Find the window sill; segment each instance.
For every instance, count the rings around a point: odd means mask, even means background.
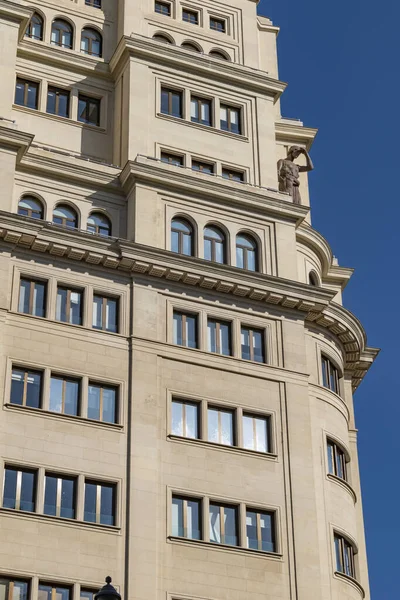
[[[38,115],[42,118],[48,119],[53,121],[60,122],[80,128],[87,128],[90,130],[103,134],[107,133],[106,129],[100,126],[85,123],[75,120],[70,117],[66,117],[55,115],[42,111],[38,109],[34,109],[20,105],[13,104],[13,110],[15,110],[34,115]]]
[[[337,476],[330,473],[327,473],[327,477],[329,480],[342,487],[350,494],[355,504],[357,501],[357,497],[356,493],[349,483],[343,479]]]
[[[194,547],[202,546],[207,549],[214,549],[218,551],[224,551],[240,553],[246,556],[253,555],[259,557],[263,557],[267,559],[277,560],[281,561],[283,555],[275,552],[267,552],[241,547],[243,546],[234,546],[209,542],[201,540],[195,540],[172,536],[167,536],[168,543],[188,545]]]
[[[68,415],[44,409],[19,405],[8,402],[4,404],[6,409],[23,413],[25,412],[46,418],[78,423],[88,426],[103,429],[108,429],[112,431],[123,431],[123,425],[104,422],[91,419],[77,415]]]
[[[204,448],[208,448],[228,452],[232,452],[244,455],[273,461],[277,461],[278,455],[273,453],[267,453],[243,448],[236,446],[232,446],[220,444],[201,439],[191,438],[169,434],[167,437],[169,441],[192,445],[193,444]]]
[[[187,126],[196,128],[205,131],[225,136],[229,138],[237,140],[243,142],[249,142],[249,138],[242,134],[237,134],[227,131],[225,131],[216,127],[205,125],[187,120],[183,118],[173,116],[158,112],[157,117],[176,123],[180,123]]]
[[[344,581],[356,588],[360,593],[363,599],[364,597],[365,599],[365,591],[364,589],[358,581],[352,577],[343,573],[336,571],[334,573],[334,577],[342,581]]]
[[[62,526],[67,526],[77,527],[81,529],[91,529],[97,531],[103,531],[107,533],[112,533],[119,534],[121,530],[121,527],[91,523],[74,519],[69,519],[61,517],[47,515],[31,512],[0,507],[0,515],[6,515],[15,518],[33,519],[41,522],[52,523]]]

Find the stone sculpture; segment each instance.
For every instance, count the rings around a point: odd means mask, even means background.
[[[314,169],[314,166],[308,152],[304,149],[298,146],[291,146],[288,151],[287,157],[278,161],[278,172],[279,190],[290,194],[294,204],[301,204],[301,198],[299,188],[299,172],[308,172]],[[295,164],[294,161],[302,153],[306,158],[306,165],[302,166]]]

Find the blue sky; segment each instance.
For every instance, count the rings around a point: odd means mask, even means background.
[[[278,39],[280,78],[290,84],[282,100],[283,116],[299,118],[308,126],[320,128],[311,153],[316,169],[310,176],[313,226],[325,236],[342,266],[355,267],[355,272],[344,293],[344,303],[362,322],[367,332],[369,344],[383,349],[355,396],[356,415],[359,432],[359,451],[372,600],[392,600],[399,597],[398,571],[399,561],[398,540],[400,536],[399,503],[399,473],[400,437],[398,428],[400,419],[399,395],[394,376],[400,369],[396,342],[400,335],[399,320],[395,317],[400,299],[398,233],[400,210],[399,152],[400,116],[399,42],[400,2],[396,0],[338,0],[331,2],[316,0],[260,0],[259,13],[270,17],[281,29]]]

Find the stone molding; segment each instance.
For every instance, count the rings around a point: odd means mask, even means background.
[[[218,61],[218,66],[215,60],[199,54],[183,52],[180,48],[173,45],[163,44],[152,39],[135,34],[121,38],[116,50],[109,63],[111,71],[115,77],[126,61],[128,57],[140,58],[156,65],[162,64],[171,67],[177,71],[192,74],[194,70],[198,76],[203,76],[209,80],[217,80],[229,86],[233,85],[237,88],[271,97],[276,102],[286,88],[287,84],[269,76],[265,72],[228,61]]]
[[[318,131],[317,129],[305,127],[299,122],[299,123],[282,120],[275,121],[275,125],[276,141],[286,143],[291,145],[298,144],[303,144],[307,150],[310,150]]]
[[[19,25],[19,39],[21,39],[24,34],[29,21],[33,12],[32,8],[28,7],[21,3],[17,1],[5,0],[0,0],[0,18],[6,19]]]
[[[13,122],[2,120],[0,118],[0,148],[13,151],[16,153],[17,161],[21,160],[28,150],[34,138],[34,135],[26,132],[19,131]]]
[[[352,379],[353,389],[356,389],[379,351],[366,345],[366,335],[359,321],[348,311],[341,306],[332,302],[335,292],[272,276],[248,272],[235,268],[181,255],[128,241],[112,238],[108,240],[85,232],[68,230],[50,223],[43,223],[1,211],[0,216],[0,238],[4,243],[27,250],[114,270],[131,276],[138,275],[170,281],[217,292],[298,312],[305,320],[330,330],[342,343],[345,356],[345,370]]]

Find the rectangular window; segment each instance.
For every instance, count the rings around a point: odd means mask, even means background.
[[[197,319],[196,315],[175,311],[173,313],[173,343],[179,345],[191,348],[198,348]]]
[[[34,408],[41,408],[42,373],[37,371],[16,368],[12,368],[11,392],[10,401],[12,404]]]
[[[216,18],[214,17],[210,17],[210,29],[223,33],[226,33],[226,21],[223,19]]]
[[[336,571],[342,573],[351,577],[356,578],[355,564],[354,557],[354,549],[351,543],[349,542],[343,537],[335,533],[334,540],[335,544],[336,566]]]
[[[84,123],[93,125],[98,126],[100,125],[100,99],[89,97],[83,94],[79,94],[78,99],[78,121]]]
[[[209,407],[207,412],[208,432],[208,441],[231,446],[235,446],[234,415],[234,411],[217,407]]]
[[[186,9],[182,9],[182,20],[189,23],[196,25],[200,24],[199,23],[199,13],[196,11]]]
[[[117,399],[118,395],[116,387],[108,386],[101,384],[93,383],[89,382],[88,395],[88,418],[109,423],[118,423],[117,410]]]
[[[104,296],[94,295],[93,300],[93,315],[92,326],[96,329],[117,333],[118,331],[118,299]]]
[[[237,134],[241,134],[241,112],[239,108],[233,107],[227,105],[221,104],[220,109],[220,127],[222,130],[231,132]]]
[[[180,118],[183,118],[183,92],[175,90],[166,88],[161,88],[161,113],[169,115]]]
[[[243,428],[243,446],[244,448],[260,452],[271,452],[270,435],[270,417],[264,417],[244,413],[242,422]]]
[[[329,359],[324,356],[321,357],[322,365],[322,376],[323,386],[338,394],[339,392],[339,377],[337,368],[333,364]]]
[[[82,325],[82,297],[83,295],[81,291],[59,286],[57,289],[56,312],[56,319],[60,321],[76,325]]]
[[[175,399],[172,402],[172,434],[188,438],[197,439],[199,438],[199,407],[198,403]]]
[[[0,577],[0,600],[29,600],[29,583],[26,581],[12,578],[8,578]]]
[[[116,519],[116,488],[115,484],[109,484],[86,480],[85,485],[84,516],[84,520],[88,522],[106,525],[114,526]]]
[[[243,359],[265,363],[264,340],[264,331],[252,328],[241,326],[241,353]]]
[[[31,279],[21,278],[19,290],[19,296],[18,311],[22,313],[28,314],[40,317],[46,317],[46,301],[47,283]]]
[[[32,470],[24,470],[13,467],[6,466],[5,473],[3,499],[3,507],[6,508],[31,512],[35,511],[36,484],[37,472]]]
[[[38,109],[39,83],[17,78],[16,82],[15,97],[15,104],[26,107],[34,109]]]
[[[231,170],[233,169],[223,168],[222,171],[222,178],[227,179],[238,182],[244,182],[244,173],[239,171]]]
[[[168,2],[163,2],[156,0],[155,3],[155,12],[162,15],[170,17],[171,15],[171,4]]]
[[[231,348],[231,323],[220,321],[213,319],[208,319],[208,351],[229,356],[232,354]]]
[[[101,8],[101,0],[85,0],[85,4],[96,8]]]
[[[162,162],[174,165],[183,167],[184,165],[184,157],[180,155],[171,154],[163,152],[161,154],[161,160]]]
[[[190,539],[200,540],[202,536],[201,533],[201,503],[199,500],[177,496],[173,496],[172,501],[172,535],[178,537],[182,537]]]
[[[76,491],[76,479],[72,477],[59,476],[46,473],[45,480],[44,514],[54,516],[72,519],[75,518]]]
[[[276,552],[275,534],[274,513],[270,512],[263,512],[251,510],[246,510],[246,525],[247,547],[251,549],[268,552]]]
[[[80,592],[80,600],[94,600],[94,596],[96,595],[98,590],[94,590],[86,589],[81,587]]]
[[[191,99],[191,121],[197,123],[204,124],[202,125],[212,126],[212,101],[208,99],[192,96]]]
[[[60,586],[56,584],[48,584],[40,582],[38,588],[38,600],[71,600],[72,596],[71,588],[64,586]]]
[[[208,174],[214,174],[214,165],[210,163],[206,163],[194,160],[192,160],[192,170],[193,170]]]
[[[52,376],[50,384],[50,403],[49,407],[51,411],[68,415],[77,416],[79,413],[80,389],[80,381],[78,380],[61,376]]]
[[[347,479],[346,456],[344,452],[337,444],[330,440],[327,441],[328,463],[329,473],[338,477],[344,480],[348,480]]]
[[[209,512],[209,529],[210,541],[216,543],[237,546],[238,544],[237,507],[229,505],[210,503]]]
[[[49,85],[47,95],[47,105],[46,112],[52,114],[68,118],[69,114],[70,93],[69,91],[50,86]]]

